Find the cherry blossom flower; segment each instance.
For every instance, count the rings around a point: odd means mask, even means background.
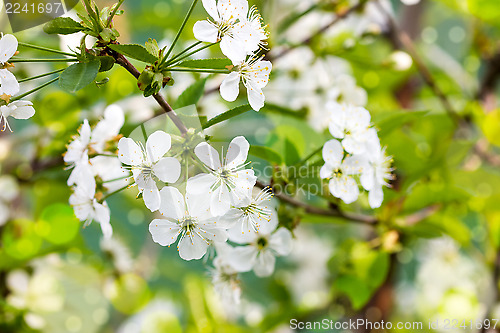
[[[384,196],[382,188],[383,186],[390,187],[389,181],[393,179],[392,168],[391,169],[392,157],[386,155],[386,148],[381,148],[380,141],[377,140],[376,144],[372,145],[375,146],[370,151],[368,163],[364,168],[360,180],[362,185],[369,193],[368,197],[370,206],[372,208],[377,208],[381,206]]]
[[[87,119],[86,118],[78,131],[79,135],[73,137],[73,141],[67,146],[67,150],[64,156],[64,161],[73,169],[67,181],[68,186],[83,184],[89,188],[95,188],[96,182],[95,184],[94,172],[93,172],[89,161],[89,157],[88,153],[91,136],[91,129]]]
[[[249,142],[242,136],[238,136],[231,141],[224,162],[222,163],[218,153],[212,146],[205,142],[198,144],[195,149],[195,154],[210,172],[199,174],[189,179],[186,187],[187,193],[195,195],[205,195],[209,204],[211,213],[215,216],[220,216],[228,212],[231,206],[235,206],[246,198],[250,197],[252,189],[256,182],[256,178],[253,170],[244,168],[250,163],[246,162],[249,149]]]
[[[259,111],[264,106],[265,98],[262,90],[267,84],[269,80],[269,76],[272,69],[272,65],[270,61],[266,61],[261,58],[255,57],[251,57],[247,60],[242,62],[237,66],[235,71],[231,72],[223,81],[220,88],[220,92],[223,99],[230,102],[235,101],[239,94],[239,87],[240,79],[247,90],[248,99],[251,106],[255,111]]]
[[[264,28],[258,11],[254,8],[248,14],[248,4],[247,0],[220,0],[217,2],[214,0],[203,0],[203,4],[207,12],[213,20],[208,19],[204,21],[199,21],[194,24],[193,31],[196,39],[206,42],[214,43],[220,40],[221,51],[235,64],[242,62],[247,55],[259,49],[259,46],[266,44],[262,41],[268,38]]]
[[[263,277],[271,275],[274,271],[276,256],[286,256],[292,251],[292,236],[290,231],[285,228],[280,228],[275,231],[277,224],[277,220],[273,225],[261,230],[257,233],[252,234],[252,238],[248,245],[234,248],[229,258],[230,265],[238,272],[246,272],[252,270],[258,277]]]
[[[217,218],[211,215],[205,196],[197,196],[188,194],[186,198],[174,187],[166,186],[160,191],[161,201],[159,209],[164,218],[154,220],[150,223],[149,228],[153,241],[163,246],[169,246],[179,238],[177,247],[181,258],[185,260],[200,259],[205,255],[209,246],[213,242],[225,242],[227,239],[227,234],[225,230],[217,225]]]
[[[110,210],[106,202],[99,203],[95,197],[95,187],[85,185],[85,184],[81,184],[76,186],[73,193],[70,197],[69,202],[73,208],[76,216],[80,221],[85,221],[84,226],[87,226],[94,220],[100,224],[103,234],[105,238],[111,238],[113,231],[110,222]]]
[[[221,217],[221,222],[224,222],[228,229],[229,239],[232,241],[239,243],[246,243],[252,238],[254,233],[258,233],[262,225],[265,229],[269,225],[273,225],[277,220],[277,215],[275,210],[271,205],[270,201],[273,195],[269,188],[265,188],[259,192],[255,197],[247,197],[235,207],[231,208],[226,214]]]
[[[356,155],[344,157],[344,151],[339,141],[335,140],[330,140],[325,143],[322,153],[325,163],[320,170],[320,178],[325,179],[329,179],[329,189],[332,195],[343,200],[347,205],[357,200],[359,193],[358,185],[353,176],[362,172],[366,162],[364,159]]]
[[[214,268],[210,270],[212,278],[212,283],[216,292],[218,293],[223,301],[228,304],[239,304],[241,297],[241,282],[238,276],[238,272],[230,265],[228,259],[234,249],[228,243],[216,243],[217,256],[213,261]]]
[[[180,164],[174,157],[162,157],[171,149],[171,139],[170,135],[162,131],[157,131],[149,136],[146,143],[146,147],[140,146],[130,138],[121,138],[118,144],[118,157],[123,164],[129,165],[132,171],[135,182],[138,186],[139,190],[143,195],[144,202],[147,208],[153,211],[160,209],[160,194],[156,182],[156,178],[163,182],[172,183],[176,182],[180,176],[181,168]]]
[[[35,113],[35,109],[31,106],[33,105],[30,101],[18,100],[19,101],[14,101],[6,105],[0,106],[0,124],[3,122],[2,132],[6,130],[4,129],[8,129],[12,132],[12,130],[8,122],[8,117],[10,116],[16,119],[30,119]]]
[[[370,128],[370,113],[362,107],[358,107],[346,104],[341,104],[331,101],[326,104],[326,106],[330,113],[330,118],[329,129],[331,134],[336,138],[342,140],[342,145],[347,152],[353,154],[363,154],[366,150],[367,144],[377,136],[375,128]]]
[[[7,63],[10,58],[17,53],[18,42],[16,37],[10,34],[7,34],[2,36],[0,40],[0,95],[7,95],[12,96],[18,93],[20,89],[19,83],[15,77],[6,67],[12,66]]]

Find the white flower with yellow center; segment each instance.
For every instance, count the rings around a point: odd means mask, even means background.
[[[249,149],[249,143],[244,137],[240,136],[233,139],[229,145],[224,163],[222,162],[217,151],[207,143],[203,142],[196,146],[195,151],[196,155],[204,165],[208,172],[196,175],[188,180],[186,190],[188,194],[208,196],[205,198],[209,203],[211,213],[215,216],[221,216],[228,212],[231,206],[236,206],[245,199],[249,197],[257,179],[252,169],[244,169],[250,162],[246,162]]]
[[[276,256],[286,256],[292,251],[292,234],[287,228],[280,228],[275,231],[278,224],[277,218],[272,224],[269,224],[259,230],[259,233],[253,233],[247,245],[234,248],[228,259],[229,264],[238,272],[245,272],[253,270],[256,275],[260,277],[268,276],[272,274],[275,266]]]
[[[247,90],[248,99],[251,106],[255,111],[259,111],[264,105],[265,101],[265,97],[262,90],[267,84],[269,81],[269,76],[272,69],[272,63],[269,61],[262,60],[262,58],[250,57],[249,59],[240,63],[235,70],[228,75],[221,84],[220,91],[222,98],[230,102],[235,101],[239,94],[239,83],[242,81]]]
[[[253,6],[249,14],[248,0],[220,0],[216,2],[215,0],[203,0],[203,6],[212,19],[196,22],[193,28],[195,38],[205,42],[214,43],[220,40],[221,51],[235,64],[242,62],[248,54],[256,51],[261,47],[267,44],[263,41],[268,38],[257,10]]]
[[[162,157],[171,149],[171,139],[170,135],[162,131],[157,131],[149,136],[146,143],[146,147],[140,146],[130,138],[121,138],[118,144],[118,157],[122,163],[130,166],[135,182],[143,196],[146,207],[152,211],[157,211],[160,207],[160,194],[156,183],[156,179],[168,183],[173,183],[177,181],[180,175],[181,169],[180,163],[174,157]]]
[[[339,141],[335,140],[330,140],[325,143],[322,153],[325,163],[320,170],[320,178],[325,179],[329,179],[329,189],[332,195],[343,200],[347,205],[357,200],[359,193],[359,188],[357,183],[353,176],[362,172],[366,162],[360,156],[346,156],[344,159],[344,151]]]
[[[217,225],[217,218],[211,214],[205,196],[201,196],[187,195],[185,199],[182,194],[174,187],[166,186],[160,191],[161,201],[159,210],[163,218],[153,220],[148,227],[154,241],[163,246],[171,246],[179,237],[178,248],[180,257],[185,260],[199,259],[203,257],[207,251],[208,247],[214,242],[225,242],[227,239],[227,234],[225,230]]]

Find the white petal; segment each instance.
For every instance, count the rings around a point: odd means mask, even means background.
[[[197,40],[205,42],[213,43],[217,42],[219,32],[217,27],[211,23],[205,20],[201,21],[199,21],[194,24],[193,29],[194,36]]]
[[[227,229],[229,229],[230,233],[230,238],[231,236],[231,231],[234,227],[234,233],[241,234],[242,229],[241,226],[242,220],[244,219],[244,215],[241,209],[231,208],[227,213],[220,217],[217,223],[220,227]]]
[[[6,69],[0,69],[0,93],[3,94],[11,95],[11,96],[15,95],[19,92],[20,88],[18,81],[12,73]]]
[[[334,168],[338,167],[342,164],[341,163],[344,153],[343,148],[338,140],[328,140],[323,147],[322,152],[323,158],[327,164]]]
[[[364,169],[360,179],[361,184],[365,190],[370,191],[373,187],[375,184],[375,172],[374,167],[370,166]]]
[[[8,61],[15,53],[17,50],[18,46],[18,42],[15,36],[14,36],[10,34],[5,34],[0,40],[0,63],[4,63]]]
[[[231,141],[228,148],[225,160],[226,167],[232,169],[245,163],[247,159],[248,153],[250,146],[246,138],[242,136],[238,136]]]
[[[213,170],[217,170],[221,167],[220,158],[218,152],[211,146],[207,143],[206,142],[202,142],[196,146],[194,151],[195,151],[196,156],[207,166]]]
[[[232,61],[233,65],[237,65],[241,63],[245,60],[246,56],[245,44],[241,41],[231,37],[228,35],[226,35],[221,38],[220,46],[222,53],[226,56]]]
[[[202,0],[203,6],[207,12],[216,22],[220,20],[219,15],[217,9],[216,1],[214,0]]]
[[[202,173],[188,179],[186,187],[186,193],[197,195],[201,194],[205,195],[209,192],[212,185],[216,182],[216,177],[211,174],[206,174]]]
[[[160,208],[160,193],[158,189],[155,184],[155,186],[151,186],[151,188],[145,188],[143,191],[143,199],[146,206],[152,213]]]
[[[331,101],[326,104],[326,110],[330,113],[330,117],[329,130],[333,137],[340,139],[344,138],[345,124],[346,110],[346,106],[333,101]]]
[[[364,156],[356,155],[351,155],[347,157],[346,157],[342,163],[341,167],[344,174],[351,175],[361,174],[366,167],[367,169],[368,163]]]
[[[272,69],[272,63],[269,61],[259,61],[253,66],[252,67],[252,81],[256,86],[260,88],[264,88],[267,84],[269,80],[269,76]]]
[[[188,193],[186,196],[186,207],[189,215],[199,220],[199,221],[209,219],[212,221],[216,221],[218,219],[214,219],[210,212],[210,202],[207,198],[207,192],[201,194],[197,194]]]
[[[219,0],[217,4],[217,8],[221,19],[225,20],[236,19],[245,20],[248,12],[248,0]]]
[[[170,135],[162,131],[156,131],[148,137],[146,144],[146,151],[151,163],[155,163],[167,153],[171,146],[171,139]]]
[[[248,81],[247,84],[247,91],[249,103],[253,110],[258,111],[264,106],[265,102],[265,97],[263,93],[261,88],[256,83],[252,81]]]
[[[192,237],[186,236],[180,241],[179,246],[179,254],[181,258],[185,260],[200,259],[206,252],[208,247],[208,243],[203,239],[196,234],[192,234]]]
[[[215,227],[214,224],[205,222],[201,222],[199,223],[200,227],[200,234],[206,239],[213,242],[220,243],[226,242],[228,238],[228,234],[227,234],[226,230],[223,229],[218,227]]]
[[[277,230],[274,234],[272,234],[269,240],[269,247],[275,251],[278,255],[284,256],[290,254],[292,247],[292,236],[291,232],[287,229],[282,227]]]
[[[20,100],[21,101],[15,101],[9,104],[8,107],[12,108],[10,113],[10,117],[11,116],[17,119],[28,119],[32,117],[35,113],[35,109],[32,107],[32,103],[28,101],[24,101]]]
[[[332,177],[332,175],[334,168],[330,165],[326,163],[321,167],[320,172],[320,178],[323,179],[327,179],[331,177]]]
[[[358,185],[355,180],[351,177],[343,177],[343,178],[339,180],[338,185],[337,192],[338,190],[338,197],[343,200],[346,204],[349,204],[357,200],[357,199],[359,195],[359,190]]]
[[[161,203],[159,209],[160,213],[167,218],[171,218],[175,220],[180,220],[185,216],[186,208],[183,195],[179,191],[176,187],[166,186],[160,192]]]
[[[247,200],[251,197],[253,188],[256,182],[257,178],[255,175],[253,170],[249,169],[246,169],[235,172],[234,187],[231,191],[230,196],[231,194],[231,204],[234,206],[239,206],[241,202]]]
[[[346,135],[344,139],[342,141],[342,145],[345,150],[349,153],[352,154],[364,154],[365,152],[365,146],[363,141],[357,140],[360,138],[350,134],[352,135]]]
[[[127,165],[137,166],[143,163],[144,161],[142,152],[140,148],[132,139],[128,138],[121,138],[118,144],[118,157],[121,162]]]
[[[236,247],[230,255],[228,259],[229,264],[238,272],[246,272],[251,270],[255,264],[258,252],[254,246],[249,245],[249,246]]]
[[[274,256],[271,252],[271,251],[266,250],[264,251],[260,251],[259,255],[258,255],[256,263],[253,269],[257,277],[264,277],[269,276],[273,273],[275,265],[276,258]]]
[[[169,221],[164,219],[156,219],[151,222],[149,226],[149,230],[152,236],[153,241],[163,246],[168,246],[175,242],[177,238],[180,228],[178,224]]]
[[[380,207],[383,201],[384,196],[383,193],[382,186],[376,186],[376,184],[372,190],[371,189],[368,196],[369,202],[371,208],[376,208]]]
[[[269,235],[274,231],[275,231],[279,224],[278,217],[276,210],[274,208],[270,211],[272,212],[269,221],[263,222],[262,223],[258,231],[257,235],[264,236]]]
[[[95,214],[94,219],[100,224],[104,237],[108,239],[112,237],[113,231],[110,222],[110,212],[109,208],[106,203],[102,204],[99,204],[94,198],[94,210]]]
[[[240,74],[237,72],[231,72],[223,81],[220,87],[220,91],[221,97],[225,100],[230,102],[235,101],[239,94],[239,90]]]
[[[213,191],[210,196],[210,210],[213,216],[221,216],[228,212],[231,206],[231,198],[229,190],[225,184],[223,184]]]
[[[152,169],[154,174],[163,182],[170,183],[174,183],[178,180],[181,173],[181,166],[178,160],[172,157],[166,157],[161,159],[153,165]]]

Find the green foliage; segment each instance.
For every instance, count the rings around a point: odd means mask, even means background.
[[[65,70],[61,73],[59,81],[59,86],[63,89],[71,93],[75,93],[75,92],[84,88],[90,84],[94,81],[98,73],[102,63],[98,60],[94,60],[89,62],[83,62],[71,65]]]
[[[175,109],[181,108],[186,106],[191,105],[197,104],[200,99],[203,95],[206,82],[207,78],[198,80],[186,89],[178,98],[172,107]]]
[[[239,106],[225,112],[209,120],[209,121],[202,125],[202,129],[206,129],[212,126],[220,123],[242,114],[246,112],[251,111],[252,109],[249,104]]]
[[[71,34],[82,31],[86,28],[81,24],[68,17],[58,17],[45,24],[43,29],[45,33],[50,34],[63,34],[61,35]]]
[[[149,52],[148,49],[141,45],[137,44],[110,44],[108,47],[113,50],[126,56],[139,61],[151,64],[155,63],[158,59],[158,57]]]

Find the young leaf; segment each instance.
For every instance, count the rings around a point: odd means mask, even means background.
[[[199,80],[194,83],[190,86],[182,93],[172,107],[175,109],[181,108],[190,105],[196,104],[200,99],[203,95],[205,85],[207,78]]]
[[[176,67],[194,68],[203,69],[219,69],[223,70],[228,69],[232,66],[231,60],[224,58],[212,58],[210,59],[199,59],[182,61],[182,62],[176,65]]]
[[[80,63],[74,64],[70,66],[60,74],[59,84],[61,88],[69,92],[73,93],[85,87],[94,81],[99,71],[101,64],[100,60],[95,60],[85,63]]]
[[[214,125],[242,114],[253,109],[251,107],[248,103],[244,105],[240,106],[227,111],[211,119],[201,127],[204,129],[208,128]]]
[[[124,45],[116,44],[112,44],[107,47],[117,52],[129,57],[143,62],[152,64],[156,62],[158,58],[151,54],[144,46],[137,44],[122,44]]]
[[[82,31],[86,28],[81,24],[68,17],[57,17],[44,25],[43,29],[45,33],[50,34],[71,34]]]
[[[259,158],[261,158],[275,164],[281,164],[282,162],[282,158],[279,153],[272,149],[264,146],[257,146],[253,145],[251,146],[250,147],[249,154]]]

